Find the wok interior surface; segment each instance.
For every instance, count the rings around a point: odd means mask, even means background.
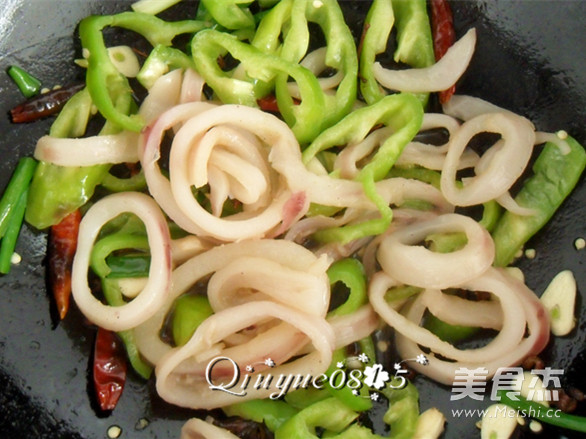
[[[0,437],[91,438],[105,437],[110,425],[122,427],[122,437],[151,438],[176,438],[184,421],[195,414],[191,411],[170,406],[157,397],[151,382],[147,384],[132,373],[116,410],[107,417],[97,413],[88,376],[95,331],[74,307],[65,321],[58,323],[45,286],[45,234],[25,226],[17,250],[24,260],[9,275],[0,278]],[[478,29],[478,45],[472,64],[460,83],[458,91],[487,99],[496,104],[525,115],[543,132],[564,129],[582,143],[586,144],[586,33],[586,2],[576,1],[453,1],[452,5],[458,36],[471,26]],[[92,13],[110,13],[127,9],[131,1],[76,0],[72,1],[4,0],[0,20],[0,57],[2,69],[17,64],[39,77],[46,86],[63,85],[83,78],[83,71],[71,62],[81,51],[75,32],[80,19]],[[537,250],[534,260],[523,258],[517,263],[525,273],[528,285],[540,295],[554,275],[564,269],[573,270],[580,290],[576,328],[569,336],[555,339],[543,356],[548,366],[564,369],[563,385],[586,390],[586,379],[582,371],[586,365],[586,315],[583,304],[586,287],[584,268],[586,250],[578,251],[574,246],[575,238],[586,237],[583,205],[586,201],[584,178],[551,222],[526,246]],[[7,112],[23,99],[6,74],[1,74],[0,81],[2,116],[0,120],[0,153],[0,188],[5,186],[19,157],[32,154],[37,138],[46,133],[53,119],[25,125],[12,125]],[[437,385],[418,376],[415,381],[419,390],[422,410],[434,406],[443,411],[447,419],[446,438],[480,437],[475,424],[478,418],[453,417],[451,409],[483,408],[490,404],[488,391],[484,403],[469,399],[450,401],[450,388]],[[340,2],[358,29],[368,5],[363,2]],[[540,437],[582,437],[576,434],[547,429]],[[385,407],[374,405],[373,422],[378,426]],[[180,6],[194,13],[194,3]],[[577,413],[586,414],[582,403]]]

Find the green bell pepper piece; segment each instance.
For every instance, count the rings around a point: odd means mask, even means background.
[[[471,326],[453,325],[447,323],[439,319],[432,314],[430,314],[426,319],[424,327],[436,335],[442,340],[453,344],[466,339],[477,333],[479,328]]]
[[[134,332],[131,330],[119,331],[118,334],[124,343],[129,361],[134,370],[143,378],[148,379],[152,373],[153,367],[142,358],[135,341]],[[103,293],[107,303],[111,306],[121,306],[126,303],[120,290],[118,280],[112,279],[102,278],[101,281]]]
[[[374,0],[366,17],[364,27],[360,49],[360,87],[363,98],[369,104],[373,104],[384,97],[386,93],[374,78],[373,67],[377,55],[386,51],[387,44],[394,22],[394,18],[393,5],[391,0]]]
[[[362,183],[366,195],[372,200],[381,214],[381,218],[367,221],[357,224],[323,230],[314,234],[314,238],[323,242],[338,242],[345,243],[364,237],[382,233],[388,226],[392,219],[392,211],[388,204],[377,192],[375,182],[385,178],[407,144],[417,134],[423,119],[423,109],[421,104],[412,94],[402,93],[385,97],[374,104],[354,111],[335,125],[321,133],[309,146],[303,153],[302,157],[305,165],[320,152],[336,146],[355,143],[365,138],[374,126],[382,124],[393,128],[393,134],[386,139],[370,161],[360,171],[356,179]]]
[[[397,31],[397,48],[394,54],[394,61],[401,62],[415,68],[424,68],[435,64],[435,59],[430,21],[427,12],[427,4],[425,0],[393,0],[392,3],[395,16],[395,20]],[[428,100],[429,93],[422,93],[417,95],[425,107]]]
[[[326,436],[339,439],[369,439],[378,437],[368,429],[352,423],[358,417],[357,413],[353,411],[336,398],[328,398],[313,404],[302,410],[282,424],[275,432],[275,439],[310,439],[317,438],[316,427],[321,427],[330,432],[340,433],[339,434]]]
[[[356,98],[358,65],[355,45],[351,32],[345,22],[343,14],[338,3],[333,0],[322,1],[320,7],[315,7],[314,2],[310,0],[283,0],[263,17],[253,40],[252,45],[267,53],[275,54],[287,61],[298,63],[306,56],[309,47],[310,37],[309,23],[315,23],[321,27],[326,41],[326,65],[343,73],[344,77],[338,87],[334,96],[325,95],[326,111],[322,116],[322,128],[331,126],[351,111]],[[255,83],[255,90],[258,95],[267,94],[272,86],[270,83]],[[288,79],[288,74],[282,74],[277,77],[277,86],[285,90]]]
[[[127,130],[138,132],[143,128],[144,122],[136,115],[130,115],[117,109],[117,102],[121,99],[127,99],[132,96],[132,90],[126,77],[119,72],[109,58],[102,34],[102,30],[106,27],[119,27],[139,33],[143,36],[154,46],[160,45],[169,46],[177,35],[197,32],[205,27],[205,23],[194,20],[188,20],[173,22],[167,22],[155,16],[136,12],[124,12],[116,15],[98,16],[90,16],[81,21],[79,29],[82,47],[88,51],[88,66],[86,74],[86,83],[94,103],[102,115],[108,120]]]
[[[382,392],[389,401],[389,407],[383,417],[383,421],[391,427],[391,432],[388,439],[408,439],[412,438],[415,432],[419,415],[419,395],[417,389],[411,382],[407,381],[407,386],[398,389],[394,389],[389,387],[385,387]]]
[[[86,203],[92,196],[95,188],[106,175],[110,165],[100,165],[85,167],[64,167],[41,161],[37,167],[31,183],[25,216],[26,222],[39,229],[44,229],[58,223],[70,213]],[[83,89],[73,96],[66,104],[52,125],[49,134],[53,137],[66,138],[81,137],[85,132],[91,112],[92,101],[88,89]]]
[[[310,37],[308,22],[317,23],[321,28],[326,40],[326,65],[343,73],[343,78],[338,86],[334,96],[326,95],[326,111],[322,116],[322,129],[334,124],[351,111],[356,98],[358,65],[356,49],[353,37],[350,30],[344,21],[344,17],[339,5],[335,0],[322,0],[320,7],[315,7],[313,0],[295,0],[292,7],[290,25],[284,40],[280,55],[284,59],[294,62],[300,62],[307,53]],[[277,80],[277,86],[286,87],[287,75],[280,75]]]
[[[299,105],[295,104],[285,84],[276,87],[276,95],[279,107],[285,120],[292,130],[300,143],[308,142],[317,136],[321,129],[321,124],[314,121],[320,121],[324,113],[325,104],[324,95],[315,76],[311,72],[295,63],[287,61],[274,55],[264,53],[252,46],[238,40],[233,36],[213,30],[203,30],[195,35],[192,41],[192,53],[197,55],[194,59],[198,71],[217,95],[224,103],[245,105],[257,108],[257,99],[261,97],[255,94],[253,84],[249,81],[231,77],[229,72],[224,72],[217,63],[217,58],[228,52],[242,64],[249,77],[262,81],[270,81],[280,74],[287,74],[297,82],[302,99]]]
[[[341,282],[349,288],[350,293],[347,299],[344,303],[328,313],[328,317],[346,315],[355,311],[368,302],[366,291],[366,284],[364,268],[358,260],[351,258],[348,258],[337,261],[328,268],[327,272],[331,287],[338,282]]]
[[[172,322],[172,328],[173,338],[177,346],[181,346],[188,342],[197,328],[205,319],[213,314],[213,310],[206,296],[192,295],[187,294],[181,296],[175,301]]]
[[[580,177],[586,166],[586,151],[575,139],[568,137],[567,142],[572,150],[564,156],[557,146],[551,143],[547,143],[534,164],[533,169],[533,175],[526,180],[521,190],[514,199],[520,206],[533,209],[536,214],[528,216],[520,216],[507,211],[502,216],[492,234],[495,244],[496,252],[494,266],[507,266],[512,262],[517,252],[522,249],[523,245],[546,224],[579,181]]]
[[[137,75],[137,79],[144,88],[150,89],[158,78],[171,70],[179,68],[187,69],[190,68],[195,70],[195,65],[192,58],[181,50],[163,45],[157,45],[152,50]]]
[[[255,23],[253,15],[247,6],[253,1],[249,0],[201,0],[201,3],[204,5],[206,10],[213,19],[222,26],[227,29],[233,30],[254,27]]]
[[[328,317],[340,316],[349,314],[355,311],[368,302],[366,291],[366,282],[364,269],[362,265],[357,259],[347,258],[336,262],[328,269],[327,273],[332,287],[338,282],[342,282],[349,290],[349,295],[345,302],[333,310],[328,313]],[[325,386],[331,395],[339,399],[352,409],[356,411],[363,411],[368,410],[373,406],[368,396],[368,390],[364,388],[359,389],[362,397],[358,397],[352,393],[352,389],[346,385],[337,389],[332,387],[329,380]],[[338,368],[336,363],[345,361],[347,356],[344,347],[333,352],[333,356],[331,364],[325,374],[330,377]],[[361,348],[364,344],[366,350],[373,351],[367,354],[370,360],[374,359],[374,349],[371,338],[366,338],[360,342]]]
[[[502,208],[494,199],[483,204],[483,212],[482,217],[479,222],[480,225],[490,232],[495,228],[502,214]]]
[[[143,235],[138,235],[119,232],[99,239],[93,246],[90,258],[90,265],[95,274],[103,278],[109,277],[112,273],[112,269],[107,261],[108,256],[115,251],[125,249],[133,249],[149,251],[148,238]],[[123,264],[119,261],[117,263],[118,272],[125,271],[119,267]],[[147,268],[147,276],[148,274],[148,266]],[[124,277],[131,277],[129,276],[121,276]]]
[[[146,178],[142,169],[138,173],[128,178],[119,178],[109,173],[105,175],[101,182],[101,186],[108,190],[112,192],[139,191],[144,191],[147,187]]]
[[[285,401],[266,399],[261,400],[250,400],[224,407],[222,409],[227,416],[238,416],[242,418],[254,421],[258,423],[264,423],[270,431],[274,432],[286,421],[299,412]]]
[[[426,0],[393,0],[392,4],[394,12],[397,29],[397,48],[394,54],[394,61],[407,64],[415,68],[422,68],[430,66],[435,63],[435,57],[433,49],[433,44],[430,21],[427,12]]]

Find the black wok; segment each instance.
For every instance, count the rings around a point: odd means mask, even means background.
[[[74,308],[66,320],[58,324],[45,285],[45,235],[26,226],[17,249],[24,259],[9,275],[0,278],[0,437],[75,438],[102,438],[111,424],[122,427],[122,437],[151,438],[177,438],[182,424],[193,412],[172,407],[155,396],[153,386],[132,375],[116,410],[108,417],[96,414],[88,384],[89,359],[93,343],[94,331]],[[459,91],[481,97],[529,117],[541,131],[565,129],[584,145],[586,138],[586,1],[453,1],[452,5],[459,34],[473,25],[478,28],[478,47],[471,66],[459,86]],[[82,78],[83,72],[71,62],[79,56],[79,43],[74,35],[78,20],[91,13],[107,13],[120,10],[131,2],[90,0],[2,0],[0,18],[0,67],[4,70],[13,64],[18,64],[42,79],[47,86],[69,83]],[[584,178],[551,223],[527,245],[537,250],[535,260],[521,259],[518,264],[526,274],[528,285],[540,295],[552,276],[563,269],[574,271],[581,293],[578,303],[577,327],[569,336],[555,339],[543,354],[549,366],[564,369],[563,385],[586,389],[586,313],[583,301],[586,291],[586,250],[578,251],[573,244],[576,238],[586,236],[583,206],[586,202]],[[32,154],[36,140],[48,130],[51,120],[25,125],[11,125],[7,112],[22,100],[19,91],[4,73],[0,73],[0,155],[0,188],[4,187],[19,157]],[[473,418],[453,418],[451,409],[480,408],[489,402],[475,404],[472,399],[450,402],[450,390],[418,377],[415,382],[420,390],[422,408],[439,407],[447,417],[446,439],[480,437]],[[539,437],[582,437],[549,429]],[[346,10],[366,10],[362,2],[343,2]],[[138,425],[141,419],[148,419],[148,426]],[[585,414],[584,402],[578,413]],[[353,17],[360,26],[360,16]]]

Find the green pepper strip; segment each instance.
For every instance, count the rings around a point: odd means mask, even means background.
[[[408,179],[413,179],[421,181],[429,184],[433,186],[437,189],[441,188],[440,187],[440,182],[441,176],[440,172],[435,171],[427,169],[422,167],[416,166],[394,166],[390,171],[388,176],[389,178],[396,177],[400,177]]]
[[[385,387],[382,392],[389,401],[389,407],[382,420],[392,428],[389,437],[391,439],[409,439],[413,437],[416,429],[419,416],[419,395],[415,386],[411,382],[407,381],[407,386],[398,389],[394,389],[389,387]]]
[[[9,273],[12,263],[12,256],[15,250],[18,238],[23,222],[27,199],[28,189],[24,191],[15,205],[13,211],[11,212],[9,224],[0,242],[0,273],[5,274]]]
[[[55,165],[45,162],[40,162],[37,168],[31,184],[25,218],[28,223],[39,229],[43,229],[58,223],[70,213],[85,204],[92,196],[96,187],[106,175],[111,165],[99,165],[83,167],[66,167]],[[92,100],[88,89],[83,89],[71,98],[61,111],[50,129],[50,136],[62,138],[67,137],[81,137],[85,132],[91,112]],[[117,101],[117,109],[122,112],[129,112],[133,104],[131,95]],[[119,131],[118,127],[107,121],[100,133],[105,134],[113,134]]]
[[[119,286],[119,280],[115,278],[108,278],[112,271],[110,267],[106,262],[106,258],[114,251],[122,249],[131,248],[144,250],[148,249],[148,239],[142,235],[135,235],[123,232],[119,232],[99,239],[94,245],[90,259],[90,265],[92,269],[101,279],[102,287],[105,298],[108,304],[112,306],[121,306],[126,303]],[[148,378],[152,372],[152,367],[142,359],[136,345],[132,330],[118,332],[125,345],[128,357],[131,364],[135,371],[144,378]]]
[[[344,76],[337,89],[335,96],[325,95],[326,111],[322,116],[322,128],[331,126],[351,111],[354,102],[356,98],[357,88],[356,82],[358,66],[355,44],[351,33],[344,20],[343,14],[337,2],[333,0],[325,0],[319,8],[315,8],[312,0],[284,0],[266,14],[260,24],[251,44],[264,52],[278,55],[287,61],[298,63],[307,53],[310,37],[308,22],[317,23],[322,29],[327,43],[326,56],[326,65],[342,72]],[[256,96],[263,96],[270,91],[271,83],[256,82],[255,87]],[[282,74],[277,77],[276,87],[284,93],[287,87],[288,75]],[[281,32],[284,34],[282,46],[280,40]]]
[[[133,248],[131,249],[145,250],[149,250],[148,240],[146,236],[122,233],[116,233],[98,240],[93,247],[90,259],[90,266],[95,273],[102,278],[106,278],[111,274],[112,270],[105,259],[113,252],[117,250]]]
[[[101,181],[101,185],[106,189],[112,192],[139,191],[146,189],[146,179],[143,171],[139,170],[141,171],[132,176],[128,178],[119,178],[115,176],[108,172]]]
[[[395,16],[395,20],[397,31],[397,48],[394,54],[394,60],[397,62],[403,62],[414,68],[422,68],[430,66],[435,63],[435,59],[430,21],[427,12],[427,7],[426,0],[393,0],[392,4]],[[425,107],[428,100],[429,93],[416,94]]]
[[[195,65],[192,58],[180,50],[175,48],[162,45],[157,45],[152,50],[137,75],[137,79],[145,88],[150,89],[158,78],[169,71],[179,68],[187,69],[190,68],[195,70]]]
[[[372,128],[382,123],[393,128],[393,134],[385,140],[369,163],[364,166],[356,179],[362,183],[366,195],[372,200],[381,214],[381,218],[336,228],[327,229],[314,234],[314,238],[323,242],[337,242],[346,243],[353,240],[382,233],[388,226],[392,219],[392,211],[388,204],[377,192],[375,182],[385,178],[407,144],[417,133],[421,125],[423,117],[423,109],[421,104],[412,94],[402,93],[385,97],[374,104],[354,111],[332,127],[322,132],[309,146],[303,153],[302,157],[305,165],[320,152],[336,146],[355,143],[365,138]]]
[[[131,330],[119,331],[118,333],[125,346],[129,361],[134,370],[141,376],[146,379],[148,379],[152,373],[153,368],[141,356],[137,347],[133,331]],[[118,280],[103,278],[101,280],[103,293],[107,302],[110,306],[121,306],[125,304],[122,294],[119,287]]]
[[[152,15],[134,12],[125,12],[117,15],[101,16],[90,16],[81,21],[79,30],[82,46],[89,51],[86,83],[94,103],[102,115],[108,120],[127,130],[138,132],[143,128],[144,122],[136,115],[129,115],[118,110],[116,102],[132,95],[132,90],[126,77],[119,72],[110,60],[103,38],[102,31],[107,26],[121,27],[138,33],[145,37],[153,46],[161,45],[170,46],[177,35],[196,32],[204,28],[205,24],[199,21],[191,20],[172,22],[167,22]]]
[[[106,258],[106,263],[110,270],[110,272],[107,277],[111,279],[132,278],[141,278],[148,277],[151,259],[150,256],[143,254],[130,254],[132,255],[117,256],[111,255]]]
[[[240,7],[241,4],[246,6],[253,2],[251,0],[201,0],[207,11],[215,21],[225,28],[232,30],[253,27],[255,26],[254,18],[250,10],[246,7]]]
[[[492,232],[496,226],[502,214],[502,208],[494,199],[483,204],[483,214],[479,224],[487,230],[487,231]]]
[[[289,419],[299,412],[286,402],[278,400],[262,399],[264,400],[251,400],[235,404],[222,408],[225,414],[229,416],[238,416],[242,418],[251,420],[260,423],[264,423],[270,431],[274,432]]]
[[[321,125],[314,122],[322,119],[325,106],[324,95],[315,76],[308,70],[295,63],[286,61],[279,57],[264,53],[252,46],[239,41],[233,36],[213,30],[203,30],[195,35],[192,41],[192,53],[197,55],[194,59],[198,71],[213,90],[224,103],[245,105],[257,108],[257,99],[261,97],[254,94],[253,84],[247,81],[233,78],[226,72],[222,71],[217,62],[218,57],[227,51],[242,64],[248,75],[256,80],[269,81],[281,73],[291,76],[298,84],[302,99],[300,104],[296,106],[286,87],[277,87],[276,92],[279,107],[285,120],[292,130],[300,143],[308,142],[317,136],[321,129]]]
[[[8,70],[8,74],[16,84],[22,94],[27,98],[29,98],[39,93],[41,86],[41,81],[36,78],[21,68],[17,66],[11,66]]]
[[[285,27],[286,22],[290,17],[294,0],[282,0],[267,12],[259,23],[253,39],[251,43],[253,46],[266,53],[279,55],[282,44],[280,37],[281,32]]]
[[[372,104],[383,98],[386,94],[374,77],[373,66],[376,59],[376,55],[385,52],[387,44],[394,22],[394,17],[393,6],[391,0],[374,0],[366,17],[360,49],[360,85],[362,96],[368,104]]]
[[[326,40],[326,65],[343,73],[343,78],[338,86],[334,96],[326,95],[326,111],[322,116],[322,129],[333,125],[350,112],[356,99],[358,62],[354,40],[350,30],[345,22],[343,14],[338,3],[334,0],[322,0],[320,7],[315,8],[313,0],[294,0],[291,12],[290,26],[284,39],[280,55],[285,60],[298,63],[306,54],[309,46],[310,34],[308,22],[317,23],[321,28]],[[288,79],[288,75],[282,74],[277,79],[276,87],[286,89]]]
[[[477,333],[479,328],[471,326],[451,325],[439,319],[432,314],[427,316],[424,326],[427,329],[444,341],[454,344],[470,337]]]
[[[516,254],[530,238],[546,224],[579,181],[580,177],[586,166],[586,151],[574,138],[568,137],[567,142],[572,150],[567,154],[563,156],[558,147],[551,143],[547,143],[537,159],[533,167],[533,175],[527,179],[515,199],[520,206],[532,209],[537,213],[530,216],[520,216],[507,211],[502,216],[492,234],[495,244],[496,252],[494,266],[506,266],[512,262]]]
[[[343,403],[335,398],[330,398],[317,402],[297,413],[280,426],[275,432],[275,439],[312,439],[318,437],[315,430],[318,426],[323,428],[330,432],[340,433],[339,434],[326,436],[339,439],[351,439],[374,438],[378,437],[368,429],[351,423],[357,418],[358,414],[350,409]]]
[[[328,317],[346,315],[355,311],[367,302],[365,274],[363,266],[358,260],[351,258],[347,258],[338,261],[331,265],[327,272],[331,286],[340,281],[349,288],[350,292],[349,296],[343,304],[328,313]]]
[[[509,397],[506,390],[497,390],[497,397],[502,403],[507,405],[520,411],[523,416],[528,416],[539,420],[548,424],[567,429],[580,432],[586,432],[586,417],[567,414],[560,411],[548,408],[537,402],[529,401],[520,396],[514,396],[519,399],[516,401]]]
[[[366,283],[364,269],[362,265],[357,259],[347,258],[335,262],[327,271],[331,287],[338,282],[342,282],[345,286],[349,288],[349,295],[347,299],[344,303],[328,313],[328,318],[336,316],[346,315],[356,311],[363,305],[368,302],[366,291]],[[337,389],[332,387],[329,380],[326,385],[326,389],[334,396],[342,401],[353,410],[358,411],[363,411],[368,410],[373,406],[368,396],[368,390],[364,388],[360,388],[362,397],[358,397],[352,393],[352,389],[347,385]],[[346,360],[346,353],[345,348],[341,348],[334,351],[331,364],[325,374],[330,377],[337,369],[337,363]],[[361,349],[370,350],[369,340],[373,348],[372,340],[368,337],[360,342]],[[365,352],[372,361],[375,358],[374,349],[371,350],[372,356]]]
[[[208,317],[213,314],[213,310],[207,298],[203,296],[186,294],[181,296],[175,301],[172,322],[172,328],[173,338],[177,346],[182,346],[190,340],[198,326]]]

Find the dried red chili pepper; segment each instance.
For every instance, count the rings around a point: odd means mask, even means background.
[[[53,90],[34,97],[17,106],[10,110],[11,119],[13,123],[23,123],[35,121],[58,113],[64,105],[71,97],[85,86],[85,84],[75,84],[62,88]]]
[[[95,344],[93,366],[93,375],[94,387],[100,408],[104,411],[113,410],[116,406],[119,399],[123,391],[126,379],[127,365],[125,352],[123,344],[116,334],[116,333],[102,328],[98,328]]]
[[[273,113],[281,113],[278,106],[277,99],[274,94],[270,94],[264,97],[257,100],[257,104],[258,104],[261,110]],[[293,101],[295,105],[299,105],[300,101],[294,98]]]
[[[257,100],[257,102],[261,110],[274,113],[279,113],[279,110],[277,100],[275,96],[275,95],[270,94],[266,96]]]
[[[71,292],[71,278],[73,259],[76,251],[79,226],[81,219],[81,214],[78,209],[64,218],[57,224],[51,227],[49,235],[48,247],[49,261],[49,275],[50,283],[56,303],[60,318],[64,319],[69,307],[69,300]]]
[[[431,18],[434,49],[436,61],[442,58],[455,41],[455,32],[453,22],[453,18],[450,6],[447,0],[431,0]],[[455,92],[455,85],[448,89],[439,93],[439,97],[442,104],[447,102]]]

